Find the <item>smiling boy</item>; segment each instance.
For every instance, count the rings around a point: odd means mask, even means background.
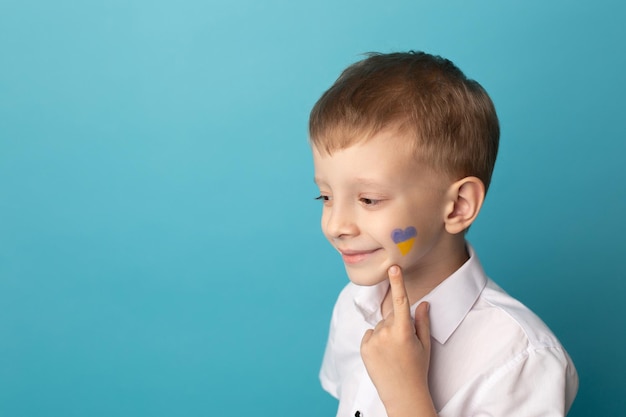
[[[499,128],[494,106],[481,85],[467,78],[449,60],[419,52],[375,54],[347,68],[311,111],[310,132],[316,181],[323,204],[321,225],[325,236],[342,256],[350,282],[340,294],[333,312],[329,337],[320,376],[323,387],[340,401],[337,416],[377,417],[432,416],[565,416],[573,401],[579,383],[574,366],[558,340],[537,316],[502,290],[486,276],[472,247],[465,241],[465,233],[477,217],[490,182],[498,148]]]

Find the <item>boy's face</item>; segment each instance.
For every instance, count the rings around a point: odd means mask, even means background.
[[[444,241],[445,195],[450,182],[448,178],[417,162],[402,139],[390,132],[383,132],[366,141],[335,152],[331,155],[313,148],[315,178],[323,204],[321,224],[323,232],[331,244],[341,253],[350,280],[358,285],[376,285],[387,278],[387,270],[393,263],[402,267],[404,276],[407,281],[429,273],[442,263]]]

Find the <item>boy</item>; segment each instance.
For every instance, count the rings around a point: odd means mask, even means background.
[[[499,138],[499,123],[491,99],[479,84],[469,79],[449,60],[419,52],[375,54],[347,68],[312,109],[309,126],[316,180],[323,205],[321,224],[324,234],[342,256],[350,282],[340,294],[333,312],[329,337],[320,376],[323,387],[339,400],[338,417],[464,416],[565,416],[577,392],[578,380],[573,363],[552,332],[532,312],[504,292],[484,274],[478,258],[464,236],[481,209],[496,158]]]

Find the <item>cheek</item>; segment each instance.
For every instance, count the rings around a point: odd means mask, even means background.
[[[392,229],[391,234],[391,238],[393,242],[396,246],[402,256],[408,255],[412,249],[418,234],[417,229],[413,226],[406,226],[408,227]]]
[[[322,214],[320,220],[320,227],[324,235],[327,236],[326,229],[325,224],[326,226],[326,219],[324,214]]]
[[[320,227],[323,234],[328,240],[331,240],[331,237],[328,232],[328,215],[327,210],[323,209],[320,219]]]

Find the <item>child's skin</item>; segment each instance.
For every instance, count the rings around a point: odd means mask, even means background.
[[[468,259],[463,231],[473,222],[481,207],[485,193],[483,183],[473,176],[455,180],[417,160],[407,146],[407,140],[392,130],[385,130],[370,138],[329,154],[313,147],[315,177],[324,205],[322,216],[322,229],[329,242],[341,253],[350,280],[358,285],[375,285],[389,278],[390,288],[381,305],[383,320],[362,338],[361,353],[368,372],[390,417],[419,416],[436,416],[428,386],[428,371],[430,352],[430,334],[427,304],[423,303],[417,309],[414,323],[409,312],[410,305],[418,301],[454,272]],[[392,231],[413,226],[418,232],[409,253],[403,254],[392,239]]]

